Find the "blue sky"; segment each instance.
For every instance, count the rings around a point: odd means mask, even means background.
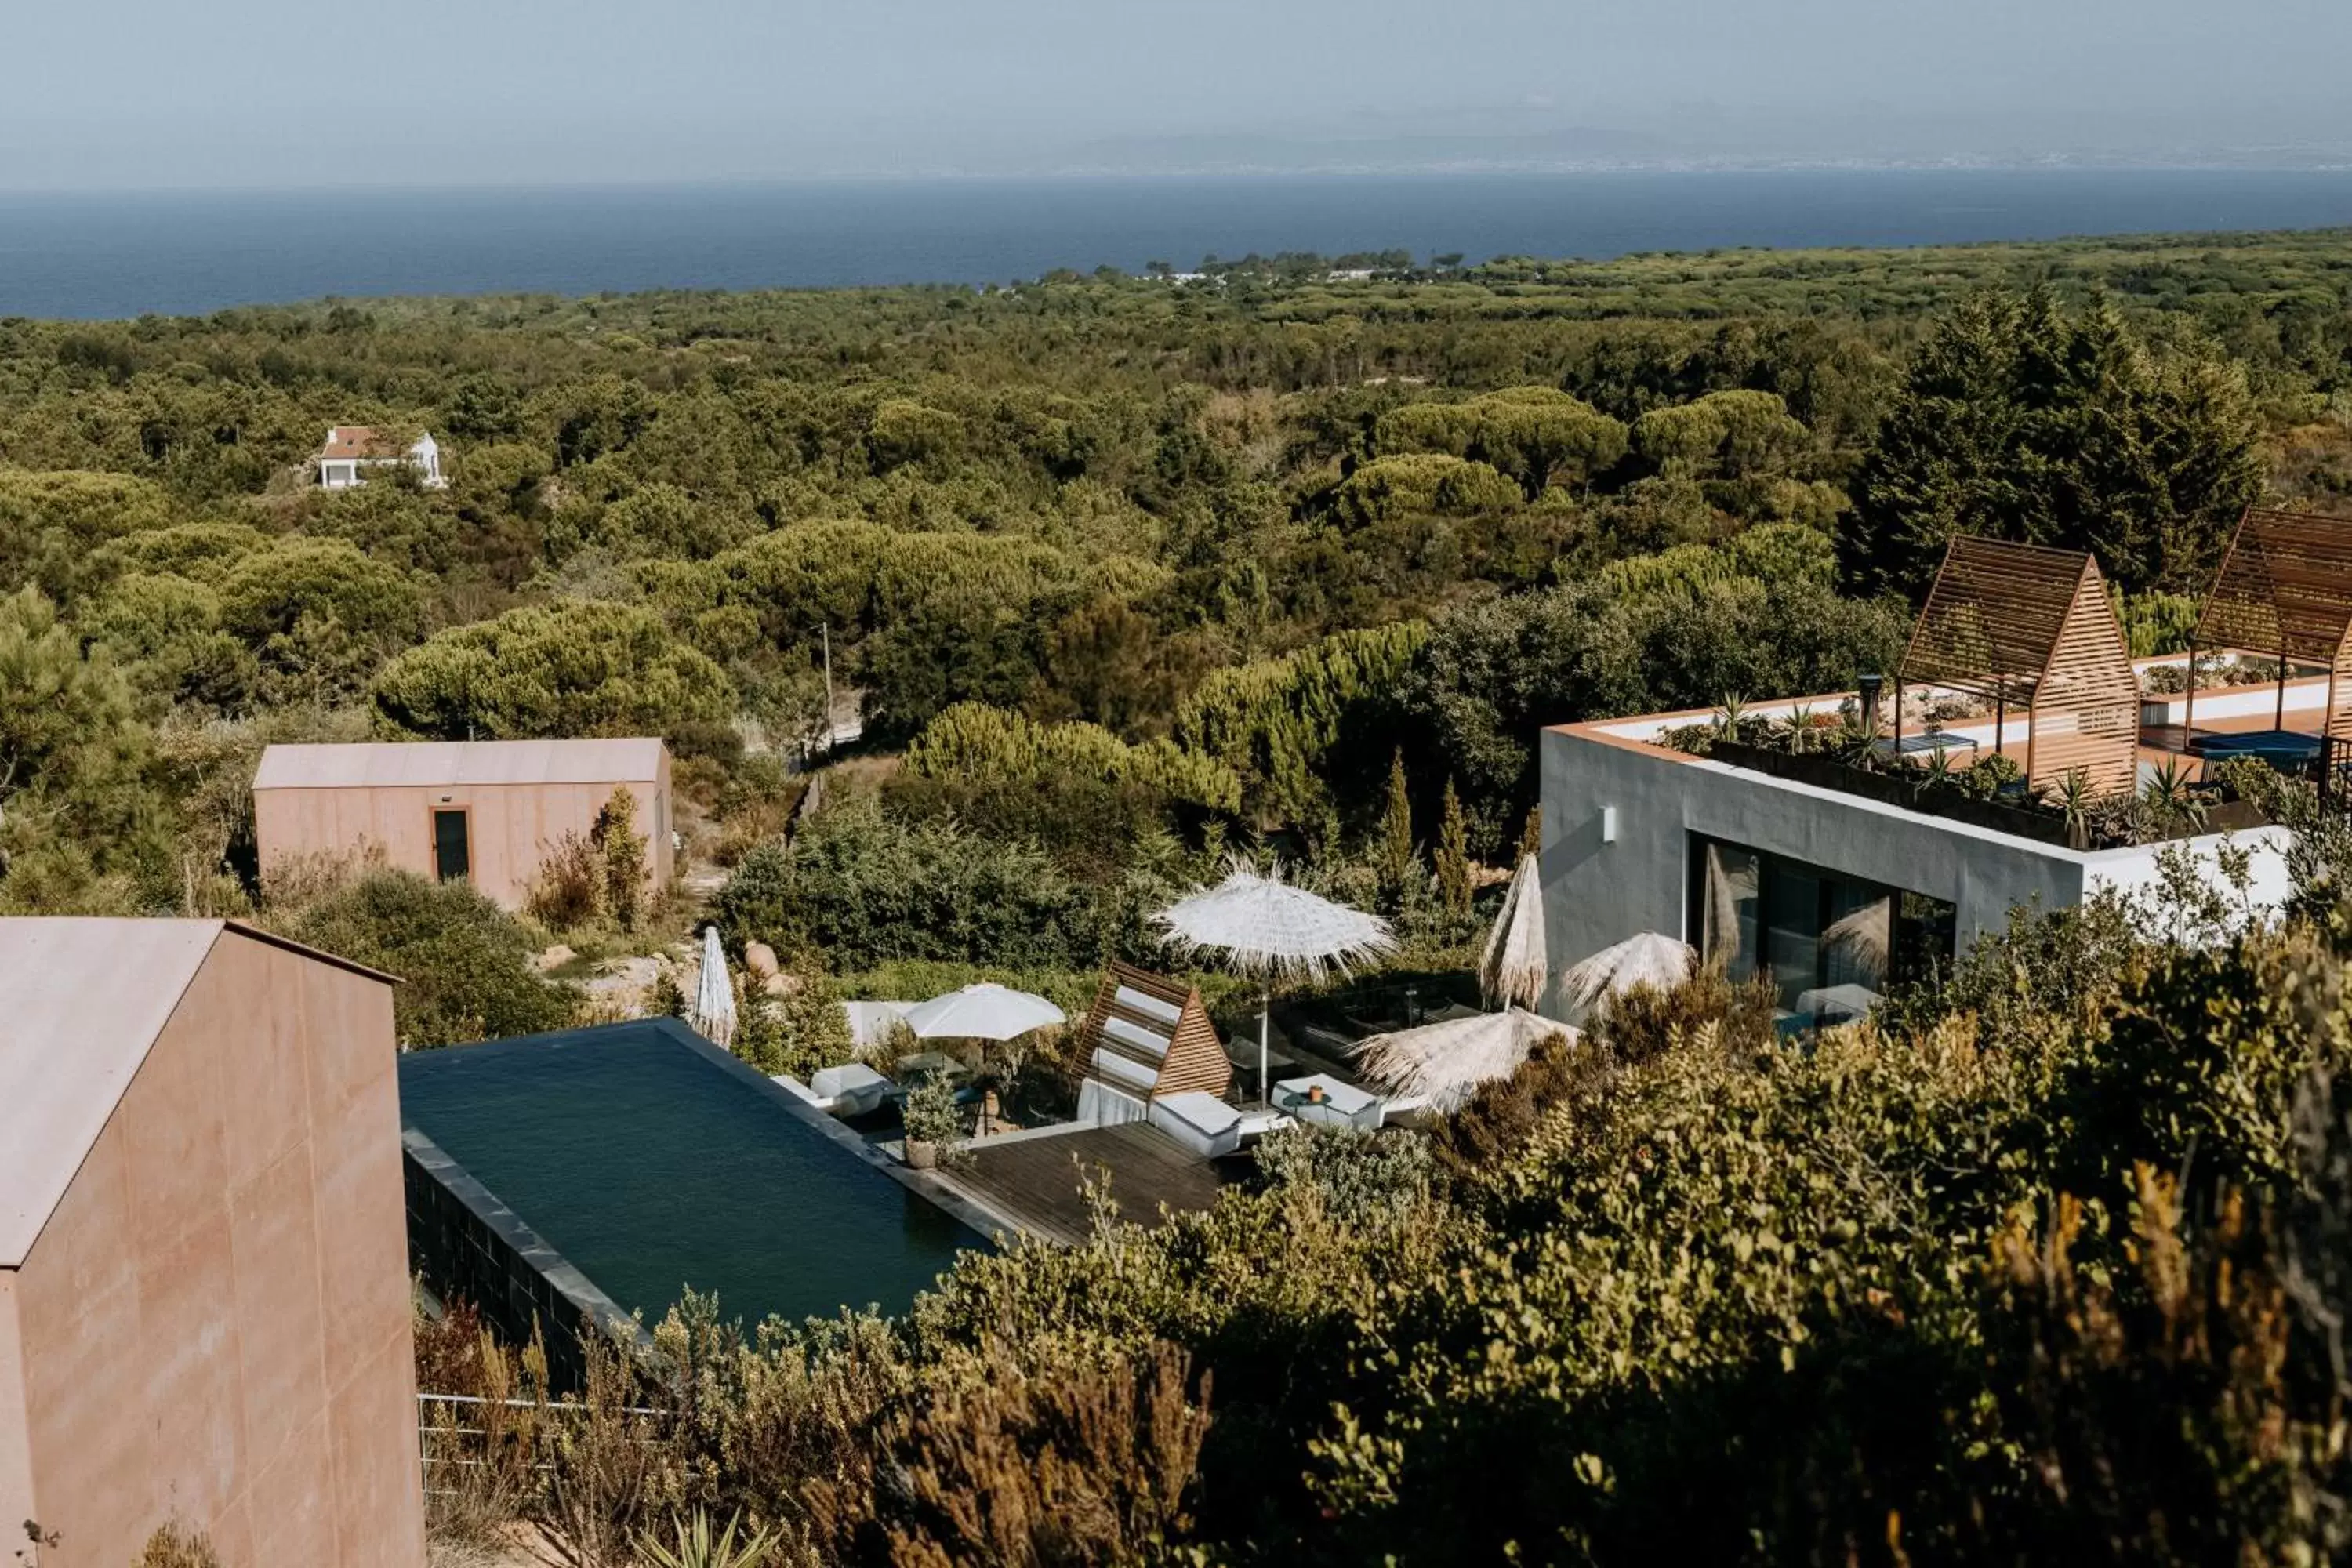
[[[0,99],[0,188],[482,184],[1164,166],[1250,158],[1411,157],[1413,144],[1484,150],[1495,138],[1551,139],[1574,156],[1595,128],[1658,155],[1895,156],[2098,151],[2142,155],[2320,143],[2352,151],[2351,6],[2341,0],[1210,0],[979,3],[975,0],[425,0],[363,9],[259,0],[191,6],[182,0],[0,0],[8,87]]]

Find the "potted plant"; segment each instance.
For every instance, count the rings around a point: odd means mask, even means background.
[[[950,1157],[961,1142],[963,1131],[961,1111],[957,1103],[954,1087],[946,1075],[937,1073],[927,1076],[907,1094],[902,1108],[905,1161],[913,1169],[931,1169],[944,1157]]]

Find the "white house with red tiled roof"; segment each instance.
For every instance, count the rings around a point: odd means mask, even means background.
[[[327,441],[316,458],[320,487],[330,489],[352,489],[365,483],[365,469],[405,463],[416,470],[425,488],[445,488],[438,445],[428,432],[404,450],[372,426],[335,426],[328,431]]]

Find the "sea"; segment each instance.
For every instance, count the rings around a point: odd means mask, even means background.
[[[94,319],[208,312],[237,305],[341,298],[529,292],[580,295],[669,289],[730,289],[1022,281],[1059,268],[1139,269],[1158,259],[1185,269],[1208,255],[1371,251],[1589,258],[1739,247],[1906,246],[2084,236],[2352,226],[2352,170],[1938,169],[898,180],[646,187],[0,195],[0,316]]]

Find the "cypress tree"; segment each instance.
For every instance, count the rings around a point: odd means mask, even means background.
[[[1453,781],[1450,775],[1444,789],[1435,869],[1441,901],[1448,915],[1459,918],[1469,915],[1472,900],[1472,869],[1469,857],[1466,821]]]
[[[1376,864],[1384,893],[1391,901],[1401,901],[1415,870],[1417,858],[1413,843],[1411,805],[1402,749],[1398,748],[1393,754],[1376,847]]]

